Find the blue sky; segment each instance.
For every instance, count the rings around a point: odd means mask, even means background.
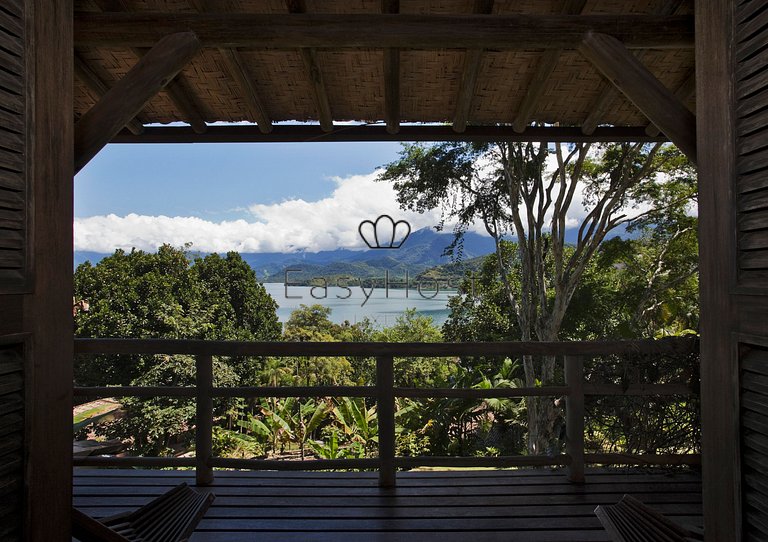
[[[396,159],[401,146],[397,143],[262,143],[258,144],[187,144],[108,145],[77,175],[75,183],[75,250],[109,253],[117,248],[151,250],[164,243],[180,246],[189,242],[199,251],[279,252],[328,250],[338,248],[363,248],[357,233],[358,222],[386,213],[409,220],[416,229],[436,225],[437,213],[422,215],[401,212],[397,204],[392,186],[375,181],[377,168]]]
[[[113,213],[119,215],[134,213],[145,215],[194,216],[218,220],[246,217],[246,207],[253,204],[274,204],[297,198],[314,201],[331,194],[335,186],[331,178],[369,174],[378,167],[397,158],[400,146],[396,143],[258,143],[254,144],[182,144],[108,145],[77,175],[75,186],[75,216],[80,218]]]

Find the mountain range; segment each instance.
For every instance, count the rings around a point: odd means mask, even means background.
[[[452,233],[438,232],[430,228],[423,228],[412,233],[401,247],[396,249],[376,249],[358,250],[340,249],[316,252],[302,251],[287,253],[272,252],[258,253],[241,253],[242,257],[254,270],[261,282],[285,282],[286,270],[290,268],[288,282],[295,284],[307,284],[313,277],[323,277],[327,279],[346,276],[361,279],[383,279],[385,272],[402,281],[406,273],[413,278],[429,269],[451,263],[451,257],[443,254],[454,238]],[[494,242],[490,237],[468,231],[464,238],[462,260],[472,268],[479,264],[478,258],[494,251]],[[95,264],[109,254],[84,251],[74,251],[75,266],[87,261]],[[575,244],[577,232],[576,228],[566,231],[566,242]],[[627,231],[615,231],[612,236],[628,237]],[[461,267],[452,267],[461,276]]]

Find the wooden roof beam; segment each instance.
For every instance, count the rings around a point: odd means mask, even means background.
[[[182,117],[193,129],[197,133],[202,133],[206,131],[207,126],[196,104],[190,96],[189,85],[185,80],[182,74],[178,74],[177,81],[170,82],[165,90],[166,93]],[[96,0],[97,7],[102,11],[113,13],[128,13],[128,6],[125,0]],[[147,49],[140,47],[129,47],[134,54],[140,61],[146,53]],[[165,37],[160,35],[151,45]],[[165,35],[173,34],[171,31]]]
[[[579,52],[586,58],[652,122],[695,164],[696,160],[696,120],[694,115],[618,40],[608,35],[590,33],[584,39],[579,47]]]
[[[219,48],[219,53],[224,61],[225,68],[229,73],[230,77],[234,80],[244,97],[246,105],[251,116],[256,122],[262,133],[269,133],[272,129],[272,120],[268,114],[267,110],[246,68],[241,55],[236,49]],[[200,13],[204,13],[210,11],[210,4],[202,0],[188,0],[193,8]]]
[[[600,127],[590,136],[582,134],[578,127],[530,126],[522,133],[517,133],[508,125],[481,126],[471,125],[461,134],[456,133],[449,125],[402,125],[398,134],[389,134],[384,125],[335,126],[333,132],[325,132],[317,125],[275,125],[272,132],[264,134],[254,125],[214,125],[204,134],[197,134],[185,126],[147,126],[143,135],[136,136],[125,130],[113,138],[112,143],[223,143],[268,142],[353,142],[376,141],[477,141],[490,142],[502,140],[524,142],[532,141],[541,142],[658,142],[667,141],[665,136],[650,137],[645,132],[645,127]]]
[[[74,21],[75,45],[87,47],[111,46],[138,47],[150,46],[163,36],[180,31],[195,31],[204,47],[293,49],[298,48],[341,48],[492,49],[514,50],[533,49],[574,49],[588,31],[613,35],[629,48],[692,48],[694,41],[694,21],[692,16],[625,15],[465,15],[361,14],[227,14],[147,13],[77,13]]]
[[[613,104],[617,95],[617,90],[611,85],[605,85],[602,89],[597,99],[590,109],[590,112],[582,123],[582,132],[587,135],[591,134],[605,117],[606,113]],[[685,1],[683,0],[667,0],[667,2],[661,4],[654,9],[653,15],[668,17],[674,15]],[[641,51],[636,54],[638,59],[642,59],[645,52]]]
[[[524,131],[534,113],[542,95],[547,81],[556,68],[562,53],[562,49],[551,49],[543,52],[537,65],[536,70],[526,89],[525,94],[512,125],[516,132]],[[587,0],[565,0],[561,13],[565,15],[579,15],[583,9]]]
[[[687,77],[678,87],[675,91],[675,97],[684,103],[695,93],[696,83],[696,78],[695,69],[692,69]],[[646,127],[646,132],[650,137],[658,136],[661,132],[653,123],[649,123]]]
[[[399,132],[400,128],[400,50],[397,48],[388,48],[384,50],[384,64],[383,68],[384,76],[384,118],[388,133],[395,134]],[[399,13],[399,0],[382,0],[382,13],[389,14],[395,14]]]
[[[74,71],[75,75],[93,94],[97,102],[108,92],[109,88],[93,71],[79,55],[75,53],[74,62]],[[144,130],[143,123],[137,118],[133,118],[126,124],[126,128],[131,131],[134,135],[140,135]]]
[[[456,108],[452,124],[453,129],[458,133],[465,132],[474,97],[484,49],[471,49],[466,51]],[[494,0],[476,0],[474,8],[474,14],[491,14],[493,9]]]
[[[300,53],[312,88],[314,100],[318,114],[318,119],[322,130],[328,132],[333,130],[333,118],[327,93],[323,78],[322,73],[317,62],[317,53],[314,47],[300,48]],[[304,0],[286,0],[286,5],[293,18],[297,14],[304,14],[306,11],[306,6]]]
[[[172,80],[199,50],[201,44],[193,32],[185,32],[167,36],[161,40],[76,123],[74,147],[75,173],[81,169],[132,119],[143,109],[147,102]]]

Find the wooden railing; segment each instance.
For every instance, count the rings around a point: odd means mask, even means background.
[[[688,354],[696,351],[697,341],[690,338],[672,338],[655,341],[442,343],[346,343],[246,342],[146,339],[75,339],[75,353],[80,354],[184,354],[196,357],[196,385],[184,387],[140,387],[130,386],[74,387],[75,397],[186,397],[196,399],[196,458],[150,457],[93,457],[75,458],[75,465],[104,466],[195,467],[198,484],[204,485],[213,482],[213,468],[285,470],[378,469],[380,486],[395,486],[397,469],[422,466],[476,467],[567,466],[570,481],[583,482],[585,464],[637,464],[676,465],[701,463],[699,454],[632,455],[620,454],[584,454],[585,395],[689,395],[696,392],[688,382],[657,384],[637,384],[628,386],[584,382],[584,358],[611,355],[643,355]],[[373,398],[377,401],[378,431],[378,458],[296,461],[221,458],[212,454],[213,399],[235,397],[358,397]],[[395,398],[459,398],[476,399],[522,397],[527,396],[566,396],[566,453],[552,456],[457,457],[397,457],[395,453]],[[394,386],[394,357],[523,356],[527,355],[564,357],[565,386],[477,389],[431,388],[407,388]],[[374,357],[376,361],[376,384],[372,386],[240,387],[215,387],[213,381],[213,356],[300,356]]]

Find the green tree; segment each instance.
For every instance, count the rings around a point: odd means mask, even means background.
[[[509,339],[552,341],[559,340],[566,313],[590,263],[609,232],[620,226],[644,220],[658,220],[670,215],[669,208],[683,209],[695,195],[696,185],[692,166],[671,146],[623,143],[596,147],[590,144],[556,145],[552,154],[546,144],[500,142],[491,144],[449,142],[431,145],[413,144],[405,145],[398,161],[388,164],[379,179],[394,183],[401,208],[419,211],[442,209],[443,219],[457,222],[455,242],[449,249],[460,253],[462,236],[477,219],[496,242],[498,274],[505,293],[507,310],[516,321],[519,334]],[[529,453],[540,453],[548,449],[556,415],[553,403],[548,399],[528,398],[527,403]],[[524,357],[526,386],[551,383],[555,376],[555,359],[550,357],[537,362],[531,357]],[[587,213],[578,229],[576,242],[569,249],[564,238],[575,196],[581,188]],[[506,234],[516,237],[516,252],[506,265],[501,242]],[[680,187],[678,191],[664,191],[657,188],[667,182]],[[640,204],[648,206],[648,211],[635,211]]]
[[[395,382],[397,386],[408,387],[439,387],[446,386],[451,378],[456,372],[456,360],[452,358],[408,357],[394,359]],[[374,341],[381,342],[415,342],[422,343],[439,342],[443,339],[440,330],[435,326],[431,317],[420,315],[413,309],[407,309],[403,314],[398,316],[393,326],[381,329],[373,334]]]

